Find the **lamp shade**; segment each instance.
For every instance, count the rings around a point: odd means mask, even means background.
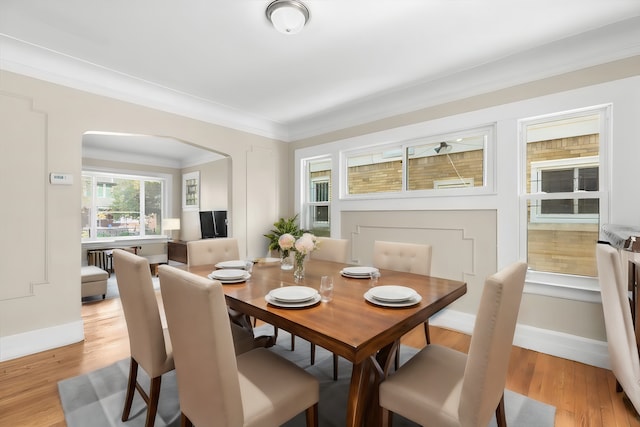
[[[162,220],[162,227],[163,231],[178,230],[180,229],[180,218],[166,218]]]
[[[270,3],[266,10],[266,16],[272,23],[277,31],[286,34],[295,34],[300,32],[308,20],[309,18],[309,12],[306,6],[297,0],[277,0],[271,3]]]

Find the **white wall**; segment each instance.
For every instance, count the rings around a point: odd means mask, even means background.
[[[370,133],[355,131],[356,136],[330,141],[321,141],[331,136],[297,143],[292,148],[297,170],[303,158],[331,154],[334,160],[333,182],[338,183],[339,154],[341,150],[362,146],[405,140],[418,136],[436,135],[493,123],[496,127],[496,142],[491,155],[495,160],[495,191],[490,194],[460,197],[433,197],[355,200],[341,199],[336,184],[332,196],[332,235],[352,238],[353,221],[341,222],[360,214],[365,218],[367,213],[393,210],[398,212],[396,216],[388,214],[375,225],[378,233],[387,233],[394,228],[393,224],[402,224],[404,212],[423,212],[429,217],[435,212],[479,211],[488,210],[497,212],[496,247],[489,245],[479,250],[496,251],[498,264],[493,267],[499,269],[519,259],[526,259],[526,254],[521,250],[518,188],[519,176],[518,119],[606,104],[613,104],[613,137],[611,151],[610,169],[612,186],[609,201],[609,223],[640,225],[640,198],[637,189],[637,161],[640,157],[640,78],[640,66],[635,72],[636,76],[554,93],[432,119]],[[601,365],[607,365],[603,316],[598,292],[556,292],[558,288],[529,283],[526,288],[519,319],[520,326],[526,329],[529,339],[520,340],[518,345],[535,347],[544,351],[579,360],[587,354],[586,362]],[[456,303],[455,307],[467,320],[473,318],[479,302],[478,293],[469,292],[466,302]],[[546,334],[550,342],[563,343],[557,348],[548,348],[541,337]],[[297,182],[294,190],[296,211],[300,210],[299,186]],[[575,346],[575,352],[568,352],[566,346],[572,339]],[[446,227],[440,221],[431,225],[436,228]]]
[[[3,207],[0,211],[0,222],[4,237],[11,239],[11,243],[0,248],[0,361],[83,340],[80,294],[81,245],[80,241],[81,151],[82,135],[89,130],[95,130],[171,137],[226,154],[231,158],[229,207],[234,236],[239,239],[241,255],[261,253],[267,242],[263,236],[247,235],[248,223],[256,230],[268,231],[285,204],[278,202],[265,206],[259,211],[247,212],[247,183],[261,182],[265,186],[283,187],[276,190],[279,194],[286,194],[287,166],[286,147],[281,142],[183,117],[72,89],[0,70],[0,132],[2,136],[0,161]],[[268,153],[273,165],[271,169],[253,170],[247,167],[247,156],[257,150]],[[74,176],[73,186],[55,186],[48,184],[48,172],[63,172]],[[26,178],[19,168],[23,168],[30,174]],[[38,227],[41,231],[36,233],[31,232]]]

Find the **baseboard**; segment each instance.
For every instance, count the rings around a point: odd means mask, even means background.
[[[560,332],[523,325],[517,325],[514,338],[514,345],[524,348],[606,369],[611,369],[608,352],[607,343],[602,341],[595,340]],[[455,330],[467,334],[471,334],[475,323],[475,316],[470,314],[449,309],[445,309],[429,319],[429,323],[434,326]]]
[[[83,320],[78,321],[13,335],[0,337],[0,362],[9,360],[40,352],[67,345],[79,342],[84,340],[84,329]]]

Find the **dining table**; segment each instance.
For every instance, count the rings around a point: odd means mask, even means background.
[[[385,377],[402,336],[465,294],[468,289],[465,282],[383,269],[379,270],[380,275],[375,281],[377,286],[399,286],[416,290],[419,301],[407,306],[396,307],[391,304],[379,304],[370,298],[366,299],[364,295],[372,289],[372,281],[368,276],[346,277],[342,270],[353,265],[320,260],[307,259],[303,279],[295,279],[292,270],[281,270],[279,262],[256,262],[247,280],[236,283],[222,284],[227,304],[232,309],[263,321],[324,348],[350,361],[353,366],[346,405],[347,409],[346,426],[355,427],[380,425],[380,409],[378,403],[378,385]],[[290,286],[301,286],[319,289],[321,276],[332,276],[334,282],[333,299],[328,302],[319,301],[311,305],[298,307],[282,307],[267,301],[271,291]],[[202,265],[184,268],[196,275],[207,277],[216,269],[214,265]]]

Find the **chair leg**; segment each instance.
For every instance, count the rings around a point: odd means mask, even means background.
[[[193,427],[193,425],[192,423],[187,416],[183,413],[181,413],[181,419],[180,426],[183,427]]]
[[[334,352],[333,357],[333,380],[336,381],[337,381],[338,377],[338,354],[337,356]]]
[[[310,407],[305,411],[306,413],[306,423],[307,427],[317,427],[318,425],[318,402]]]
[[[496,409],[496,416],[497,426],[500,427],[507,427],[506,416],[504,402],[504,393],[501,397],[500,401]]]
[[[398,346],[395,353],[395,361],[394,359],[395,368],[396,372],[399,368],[400,366],[400,347]]]
[[[145,427],[153,427],[155,422],[161,386],[161,381],[162,377],[160,376],[151,379],[150,384],[150,391],[147,412]]]
[[[128,420],[136,387],[138,367],[138,363],[132,358],[130,358],[130,369],[128,381],[124,407],[122,415],[122,421],[124,422]]]
[[[310,364],[312,365],[316,364],[315,363],[316,346],[314,343],[310,343]]]
[[[387,409],[382,407],[381,410],[381,427],[392,427],[392,412]]]
[[[430,336],[429,323],[428,318],[424,323],[424,330],[426,343],[427,345],[430,344]]]
[[[291,334],[291,351],[295,351],[295,335],[293,334]]]

